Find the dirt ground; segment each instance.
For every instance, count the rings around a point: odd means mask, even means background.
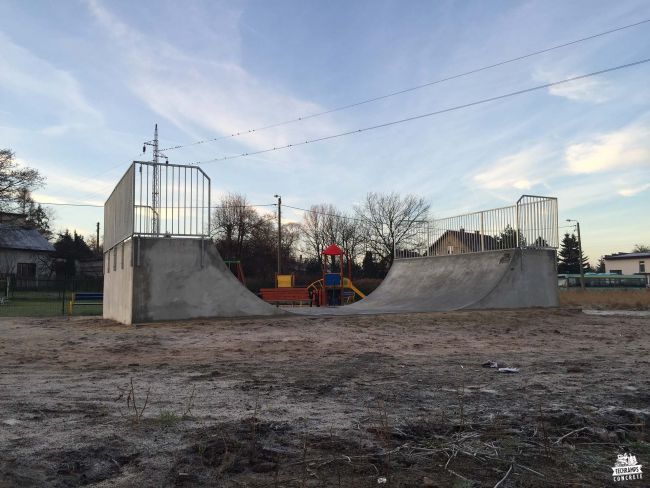
[[[575,309],[492,311],[343,317],[305,317],[235,320],[202,320],[131,327],[93,318],[0,319],[0,486],[63,486],[414,487],[531,486],[648,486],[648,479],[614,483],[611,472],[618,454],[629,450],[644,467],[650,465],[650,346],[648,315],[590,315]],[[520,369],[518,373],[506,373],[481,365],[489,360]]]

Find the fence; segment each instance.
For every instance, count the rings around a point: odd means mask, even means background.
[[[56,280],[26,280],[10,277],[0,282],[0,317],[57,316],[68,315],[68,304],[74,292],[103,292],[103,278],[80,278]],[[74,309],[74,315],[102,315],[102,305],[89,305]]]
[[[201,169],[195,166],[164,164],[156,164],[151,162],[135,161],[126,172],[104,205],[104,247],[105,253],[121,242],[135,235],[148,236],[208,237],[210,227],[210,179]]]
[[[557,198],[525,195],[519,199],[515,205],[487,210],[446,218],[415,222],[399,236],[395,246],[395,258],[400,259],[455,254],[475,253],[502,249],[523,248],[558,248],[558,225]]]

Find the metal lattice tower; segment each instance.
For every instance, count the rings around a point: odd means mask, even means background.
[[[160,174],[159,161],[160,157],[167,159],[165,155],[160,152],[158,141],[158,127],[155,123],[154,138],[152,141],[145,142],[145,147],[148,145],[153,147],[153,157],[152,161],[154,164],[153,168],[152,191],[152,233],[156,235],[160,233]]]

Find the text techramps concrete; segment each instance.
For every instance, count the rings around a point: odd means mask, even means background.
[[[316,307],[294,309],[297,314],[340,315],[447,311],[471,309],[489,309],[543,307],[555,307],[559,305],[558,299],[555,250],[547,249],[511,249],[497,251],[395,260],[383,283],[363,300],[341,307]]]

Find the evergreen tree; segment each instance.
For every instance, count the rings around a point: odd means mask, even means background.
[[[558,252],[558,273],[563,274],[580,274],[580,263],[582,263],[582,267],[585,272],[587,272],[591,269],[587,258],[584,253],[580,256],[578,241],[575,235],[566,233],[562,240],[560,249]]]
[[[596,269],[596,272],[601,273],[605,273],[606,268],[605,267],[605,263],[604,256],[601,256],[598,261]]]
[[[64,269],[59,271],[63,271],[66,277],[73,277],[76,273],[75,261],[94,257],[93,253],[82,236],[76,233],[76,231],[72,234],[66,229],[64,233],[59,233],[56,242],[54,243],[55,253],[55,257],[64,261]]]
[[[362,273],[363,277],[368,278],[376,278],[378,273],[377,264],[374,259],[372,251],[366,251],[362,264]]]

